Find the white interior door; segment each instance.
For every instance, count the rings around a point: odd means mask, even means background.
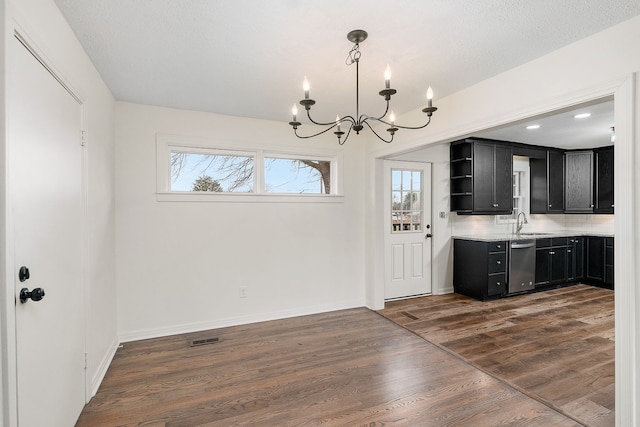
[[[82,253],[82,187],[81,105],[16,37],[10,41],[9,80],[9,177],[11,220],[13,227],[14,256],[16,272],[16,338],[18,423],[21,427],[44,426],[61,427],[74,425],[85,401],[84,334],[84,299]],[[43,288],[45,294],[41,301],[28,300],[20,302],[21,288]],[[29,278],[18,272],[22,265],[29,269]]]
[[[427,294],[432,292],[431,272],[431,164],[395,161],[385,161],[384,173],[385,207],[385,299],[401,298]]]

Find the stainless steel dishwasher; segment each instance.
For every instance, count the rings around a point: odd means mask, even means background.
[[[508,294],[517,293],[535,289],[535,270],[536,240],[512,240],[510,246],[510,258],[509,267],[508,290]]]

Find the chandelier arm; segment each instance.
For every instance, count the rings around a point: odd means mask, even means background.
[[[397,128],[402,129],[415,130],[422,129],[429,125],[431,120],[431,116],[429,116],[428,121],[423,125],[415,127],[408,126],[404,126],[393,123],[389,123],[383,120],[379,119],[376,120],[386,125],[393,126]]]
[[[383,122],[384,123],[390,125],[390,124],[383,121],[382,120],[387,114],[389,112],[390,102],[386,100],[386,108],[382,115],[378,116],[379,117],[374,117],[363,114],[359,118],[363,121],[367,121],[365,120],[370,119]]]
[[[313,124],[321,126],[334,126],[345,121],[349,121],[353,124],[357,124],[356,123],[355,119],[351,116],[345,116],[338,121],[338,122],[334,121],[325,123],[321,122],[318,122],[311,118],[310,114],[310,110],[307,110],[307,116],[308,118]]]
[[[366,121],[362,122],[362,123],[366,124],[369,129],[374,133],[377,138],[386,143],[390,143],[393,141],[393,137],[394,135],[392,134],[390,139],[388,140],[386,140],[377,133],[370,124]]]
[[[338,140],[339,145],[344,145],[346,142],[351,132],[352,128],[352,126],[349,126],[349,128],[345,136],[344,140],[341,140],[339,137]]]
[[[306,139],[315,137],[325,133],[337,126],[337,123],[334,123],[333,125],[317,133],[307,136],[299,135],[297,131],[297,128],[294,128],[294,133],[298,138],[302,139]],[[349,131],[351,129],[351,125],[350,127]]]

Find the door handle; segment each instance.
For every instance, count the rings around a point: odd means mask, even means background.
[[[425,239],[431,238],[433,236],[431,235],[433,234],[429,233],[425,235]]]
[[[35,288],[31,291],[27,288],[22,288],[20,292],[20,302],[24,304],[30,299],[31,299],[35,302],[39,301],[43,299],[45,295],[45,291],[41,288]]]

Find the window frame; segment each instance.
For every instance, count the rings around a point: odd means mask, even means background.
[[[218,142],[208,139],[162,134],[156,134],[156,197],[158,201],[230,202],[312,202],[325,203],[343,202],[342,185],[343,171],[342,150],[325,150],[319,149],[296,151],[286,148],[278,148],[264,149],[260,147]],[[171,151],[182,151],[198,154],[234,155],[254,157],[253,192],[205,192],[171,191]],[[325,161],[331,161],[331,194],[317,193],[285,193],[267,192],[265,184],[265,161],[266,157],[291,160],[302,159]]]

